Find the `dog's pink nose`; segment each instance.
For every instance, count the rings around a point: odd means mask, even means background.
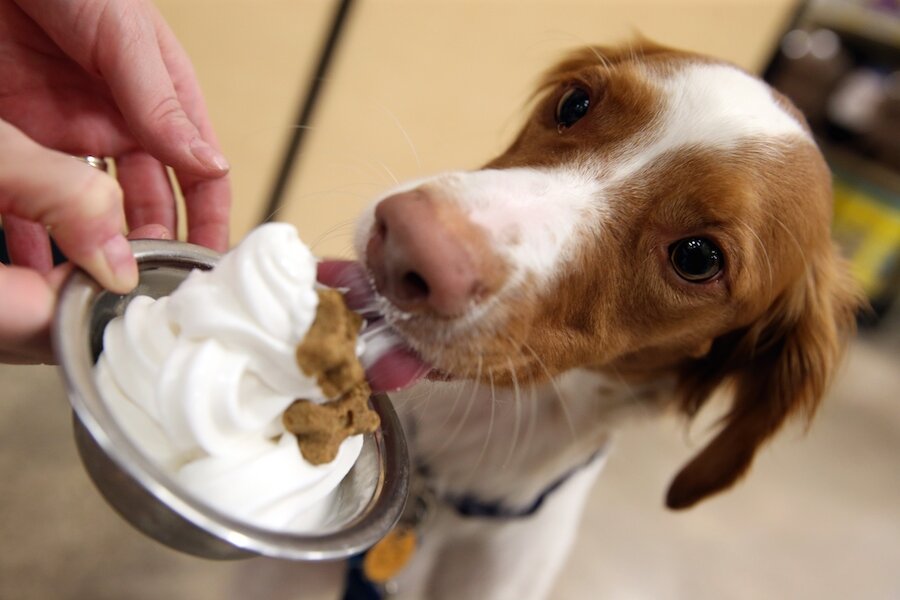
[[[422,188],[391,196],[381,201],[375,208],[375,225],[366,249],[366,262],[374,277],[376,289],[400,309],[409,312],[430,312],[443,317],[460,316],[473,302],[485,297],[497,288],[502,272],[500,262],[490,250],[486,231],[466,218],[452,202],[442,202]]]

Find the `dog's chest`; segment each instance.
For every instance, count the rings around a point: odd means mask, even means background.
[[[500,502],[511,508],[527,506],[552,483],[586,462],[607,444],[612,430],[623,412],[652,403],[668,385],[659,383],[637,387],[588,371],[575,369],[552,381],[534,385],[526,381],[507,388],[492,387],[489,382],[424,382],[405,392],[392,396],[403,419],[416,468],[426,476],[437,494],[449,497],[475,497],[485,501]]]

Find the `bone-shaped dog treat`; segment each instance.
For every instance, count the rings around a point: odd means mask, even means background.
[[[316,377],[319,386],[326,397],[336,399],[365,379],[364,371],[357,358],[357,338],[363,319],[356,313],[347,308],[342,296],[338,291],[330,289],[318,290],[319,302],[315,319],[305,337],[296,350],[296,356],[299,367],[307,376]]]
[[[302,455],[311,464],[322,464],[330,462],[336,457],[340,445],[348,436],[376,431],[380,424],[379,416],[368,407],[368,399],[371,393],[369,386],[363,382],[341,398],[324,404],[318,404],[305,400],[296,400],[284,413],[283,422],[287,430],[297,437]]]
[[[367,406],[371,390],[365,380],[365,374],[357,356],[357,338],[363,318],[346,307],[342,295],[335,290],[323,289],[318,291],[319,301],[315,320],[296,352],[298,365],[307,376],[315,377],[320,388],[327,397],[336,399],[324,404],[318,404],[302,399],[296,401],[283,413],[283,422],[287,430],[297,437],[302,456],[311,464],[323,464],[333,461],[341,444],[348,436],[375,431],[380,423],[378,415]]]

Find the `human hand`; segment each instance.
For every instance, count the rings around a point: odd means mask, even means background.
[[[47,227],[71,261],[85,268],[110,290],[127,291],[136,283],[136,265],[120,232],[128,225],[134,236],[164,237],[176,229],[176,207],[164,164],[172,165],[185,196],[189,240],[223,251],[227,246],[230,193],[225,159],[221,157],[189,60],[151,3],[139,0],[0,0],[0,117],[10,122],[0,125],[0,206],[10,255],[19,267],[0,267],[0,360],[20,362],[41,361],[49,357],[47,334],[58,286],[67,268],[52,269]],[[48,151],[50,147],[75,156],[88,154],[115,157],[120,187],[111,178],[64,154]]]
[[[105,287],[124,294],[137,284],[137,268],[128,243],[123,235],[122,190],[114,179],[102,172],[66,154],[44,148],[4,121],[0,121],[0,213],[4,213],[4,226],[10,230],[34,222],[53,231],[53,237],[72,262],[84,268]],[[0,362],[45,362],[50,358],[49,326],[52,319],[58,288],[71,268],[70,264],[51,268],[48,248],[45,256],[41,238],[26,237],[27,226],[20,230],[19,244],[13,249],[25,253],[22,261],[39,263],[35,268],[0,265]],[[146,225],[131,232],[138,237],[172,237],[161,225]]]
[[[230,195],[226,161],[221,154],[193,71],[187,56],[153,5],[148,0],[0,0],[0,116],[43,146],[76,155],[110,156],[116,159],[117,175],[124,192],[126,224],[132,229],[154,222],[176,232],[176,208],[164,164],[172,166],[185,197],[189,241],[222,251],[227,248]],[[19,231],[8,231],[12,247],[18,245]],[[25,236],[34,238],[34,229]]]

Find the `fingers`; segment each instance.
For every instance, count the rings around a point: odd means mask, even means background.
[[[215,141],[204,136],[182,106],[180,97],[163,57],[157,33],[161,28],[169,30],[149,0],[111,0],[91,2],[48,0],[34,0],[20,3],[20,7],[32,17],[64,51],[88,71],[97,74],[105,80],[119,108],[141,145],[163,162],[185,172],[206,178],[220,177],[228,171],[227,161],[214,145]],[[186,57],[181,57],[182,62],[190,64]]]
[[[172,240],[173,236],[172,232],[164,226],[156,224],[150,224],[132,230],[128,235],[128,239],[132,240],[143,239],[153,239]]]
[[[228,249],[230,197],[230,183],[227,177],[210,180],[199,180],[189,177],[185,177],[176,171],[185,202],[187,221],[188,241],[211,248],[221,253]]]
[[[5,192],[0,198],[0,213],[11,214],[46,226],[69,259],[85,269],[107,289],[119,293],[129,292],[137,284],[137,266],[127,241],[122,234],[125,225],[122,204],[122,191],[116,181],[107,175],[67,155],[41,147],[8,123],[0,121],[0,188]]]
[[[188,240],[222,251],[228,247],[228,218],[230,206],[230,183],[222,178],[230,168],[221,153],[190,61],[163,18],[149,0],[115,0],[95,1],[31,0],[19,5],[71,57],[87,70],[101,77],[108,86],[118,107],[141,146],[158,160],[173,167],[184,190],[189,219]],[[147,211],[155,213],[162,205],[152,206],[153,200],[140,200],[133,211],[129,208],[128,220],[135,227],[152,221]],[[166,214],[159,222],[174,231],[174,223]],[[139,190],[137,184],[126,189],[128,200]]]
[[[148,225],[158,225],[165,229],[170,240],[177,229],[177,214],[171,182],[164,166],[147,153],[136,151],[116,158],[117,176],[125,196],[125,213],[129,229],[140,229]],[[228,176],[208,181],[189,176],[180,176],[179,181],[185,201],[189,242],[199,244],[223,253],[228,247],[230,190]]]
[[[0,265],[0,290],[14,290],[15,293],[0,293],[0,362],[24,363],[47,363],[52,361],[49,331],[53,316],[58,289],[71,268],[66,266],[55,269],[45,276],[31,269],[18,267],[9,267]]]
[[[42,225],[25,220],[7,213],[3,218],[3,225],[8,253],[12,263],[21,266],[30,268],[42,273],[47,273],[53,268],[53,261],[51,248],[47,231]]]
[[[116,175],[125,197],[124,211],[129,229],[135,229],[151,224],[158,224],[171,231],[177,231],[177,214],[174,195],[169,177],[164,166],[149,154],[141,151],[136,151],[116,157]]]
[[[216,154],[213,162],[220,170],[220,176],[229,170],[228,164],[221,152],[193,67],[187,54],[166,22],[155,7],[151,4],[147,6],[147,16],[153,23],[160,55],[186,116],[196,127],[202,139],[210,147],[203,152],[211,151]],[[172,163],[173,168],[197,175],[188,169],[182,169],[179,165]]]
[[[104,49],[97,56],[98,65],[126,119],[144,146],[155,156],[173,168],[207,178],[220,177],[229,171],[229,165],[212,140],[204,137],[197,124],[187,114],[162,54],[158,31],[168,32],[168,27],[162,20],[150,2],[110,2],[99,18],[97,33],[97,47]],[[182,49],[177,47],[181,62],[190,65]],[[195,82],[192,70],[187,74],[190,81]]]
[[[202,179],[173,165],[185,199],[188,221],[188,241],[210,247],[221,252],[227,250],[231,196],[230,181],[225,177],[217,179]],[[154,11],[158,40],[163,58],[175,84],[187,115],[197,126],[203,138],[218,149],[218,143],[198,84],[191,65],[184,50],[158,12]]]
[[[230,181],[224,175],[229,168],[223,156],[219,153],[212,161],[222,168],[218,177],[211,178],[206,174],[196,172],[170,161],[177,176],[184,197],[187,215],[187,225],[188,241],[223,252],[228,248],[229,219],[231,198]],[[210,146],[202,152],[212,150],[218,153],[218,142],[194,72],[186,53],[165,21],[154,7],[150,6],[146,10],[153,21],[160,56],[180,102],[180,107],[188,120],[196,126],[201,137]]]
[[[188,241],[223,252],[228,248],[229,219],[231,198],[230,181],[225,175],[230,168],[218,149],[218,144],[190,61],[168,26],[152,5],[143,6],[154,27],[153,50],[146,48],[130,62],[126,60],[124,70],[119,75],[107,77],[125,115],[150,153],[172,166],[177,176],[185,200]],[[166,152],[162,145],[174,146],[173,142],[179,140],[182,148],[188,147],[193,157],[208,168],[204,171],[196,169],[191,163]],[[134,61],[138,60],[148,71],[142,82],[153,82],[152,88],[132,96],[138,89],[130,78],[135,76]],[[173,231],[177,231],[174,221],[156,220]],[[125,192],[130,207],[132,196],[129,187]],[[121,82],[121,100],[117,92],[115,82]],[[151,221],[132,221],[129,217],[129,224],[146,223]],[[132,115],[149,115],[136,121]],[[138,123],[148,123],[144,128]]]

